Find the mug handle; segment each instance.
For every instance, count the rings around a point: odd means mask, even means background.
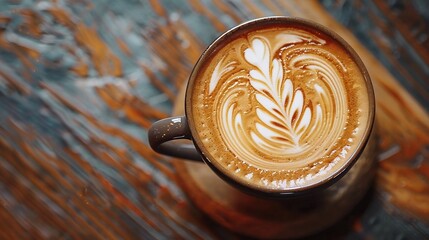
[[[202,161],[202,157],[197,151],[194,145],[189,143],[175,142],[173,140],[183,139],[187,139],[192,140],[191,132],[188,126],[187,121],[185,116],[180,116],[178,117],[172,117],[163,119],[156,122],[149,128],[148,133],[149,142],[152,149],[158,153],[175,157],[196,161]]]

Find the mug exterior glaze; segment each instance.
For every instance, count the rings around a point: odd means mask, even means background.
[[[286,199],[303,196],[312,196],[313,200],[309,199],[309,203],[313,201],[317,194],[317,201],[331,201],[328,199],[349,198],[360,198],[369,186],[374,174],[376,141],[373,128],[375,115],[375,102],[372,84],[368,73],[363,63],[353,49],[340,37],[335,33],[323,26],[313,22],[298,18],[284,17],[267,17],[249,21],[239,25],[226,32],[216,39],[203,53],[194,68],[190,76],[187,87],[185,101],[185,116],[174,117],[161,120],[153,124],[149,130],[148,135],[151,147],[157,152],[167,155],[197,161],[202,161],[206,164],[220,177],[225,181],[237,188],[244,191],[257,196],[262,197]],[[336,174],[313,185],[291,190],[275,191],[268,189],[263,189],[241,184],[234,180],[213,164],[214,159],[211,159],[204,154],[202,141],[197,137],[197,131],[194,125],[191,113],[191,107],[193,103],[189,92],[193,89],[196,78],[200,69],[214,51],[225,43],[232,34],[254,26],[261,26],[284,23],[293,23],[302,24],[315,29],[324,33],[331,37],[343,46],[358,66],[363,76],[365,81],[369,99],[369,112],[368,123],[364,133],[364,137],[360,141],[356,150],[348,160],[348,162]],[[178,139],[187,139],[192,140],[193,144],[185,144],[181,142],[174,142]]]

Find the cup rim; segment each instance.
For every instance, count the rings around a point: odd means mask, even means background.
[[[368,72],[362,60],[355,51],[343,38],[333,31],[318,23],[303,18],[284,16],[272,16],[259,18],[246,21],[226,31],[216,38],[203,52],[194,66],[189,78],[185,94],[185,114],[195,147],[202,157],[203,161],[220,177],[225,181],[238,188],[245,191],[259,196],[276,197],[280,197],[286,195],[299,195],[314,191],[331,185],[340,179],[355,163],[360,156],[368,142],[373,129],[375,118],[375,96],[373,86]],[[226,173],[216,167],[208,157],[204,153],[201,148],[203,145],[200,139],[193,137],[197,135],[197,130],[193,124],[192,111],[191,92],[193,88],[198,70],[204,65],[205,61],[216,49],[224,40],[243,28],[255,26],[282,24],[280,23],[296,24],[314,28],[323,33],[329,36],[343,46],[345,50],[351,57],[354,61],[362,74],[366,87],[368,95],[368,117],[365,130],[362,138],[348,160],[334,173],[330,176],[312,184],[291,189],[273,189],[263,188],[256,186],[246,185],[235,180]]]

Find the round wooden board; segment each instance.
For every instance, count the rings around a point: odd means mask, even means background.
[[[173,163],[176,169],[180,184],[190,199],[200,210],[222,226],[232,231],[243,235],[261,238],[275,239],[276,238],[293,238],[305,236],[319,232],[339,219],[331,219],[332,211],[351,211],[349,206],[338,210],[342,206],[326,207],[318,205],[308,209],[305,204],[301,204],[300,200],[289,200],[286,202],[282,200],[264,199],[252,196],[242,192],[236,189],[225,182],[212,171],[206,164],[178,159],[173,159]],[[179,116],[184,115],[184,100],[186,87],[182,87],[178,96],[173,112],[173,116]],[[342,221],[341,226],[336,226],[325,232],[329,235],[336,234],[338,228],[344,229],[344,224],[349,224],[351,221]],[[302,226],[302,222],[307,222],[312,227],[307,228]]]

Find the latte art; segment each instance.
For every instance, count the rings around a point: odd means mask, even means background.
[[[361,107],[368,97],[365,93],[364,80],[358,68],[343,48],[328,36],[299,28],[285,27],[274,27],[270,29],[262,29],[238,36],[227,45],[223,46],[212,58],[199,76],[192,95],[195,102],[204,103],[193,106],[192,110],[196,128],[205,148],[204,153],[217,161],[212,163],[224,169],[226,174],[243,183],[273,189],[290,189],[311,184],[339,169],[356,149],[356,139],[361,136],[362,123],[368,113],[368,107]]]
[[[240,111],[238,105],[241,88],[231,88],[222,92],[221,96],[217,102],[218,124],[227,145],[233,153],[246,159],[250,164],[270,169],[291,165],[295,167],[302,161],[307,164],[306,160],[303,155],[307,158],[320,156],[324,150],[322,147],[315,151],[314,145],[323,147],[323,143],[335,141],[340,135],[345,122],[345,114],[347,107],[343,87],[341,83],[341,71],[345,69],[336,57],[311,45],[323,45],[324,41],[306,41],[308,38],[291,38],[289,34],[287,38],[277,38],[282,49],[271,49],[269,41],[259,37],[250,40],[250,46],[244,52],[244,60],[252,66],[247,76],[241,77],[247,79],[251,86],[255,100],[255,112],[247,113]],[[214,86],[224,74],[233,69],[229,64],[224,68],[215,68],[210,86]],[[272,160],[260,158],[261,154],[278,158],[278,164],[272,164]],[[280,50],[277,58],[273,56],[276,50]],[[224,81],[234,81],[234,75]],[[287,48],[292,44],[296,45],[292,49]],[[243,139],[247,140],[246,144],[242,143]],[[250,97],[243,93],[243,97]]]

